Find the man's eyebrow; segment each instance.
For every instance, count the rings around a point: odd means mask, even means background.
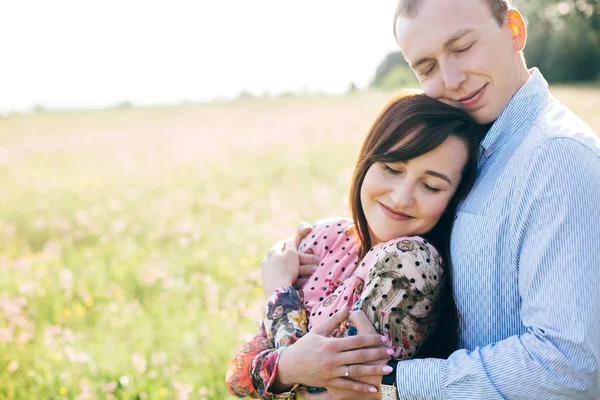
[[[454,43],[458,41],[470,33],[473,32],[473,28],[467,28],[457,32],[457,33],[447,40],[443,45],[443,49],[446,50],[451,47]],[[413,64],[409,63],[410,68],[415,69],[420,65],[429,61],[433,59],[425,57],[418,60]]]
[[[443,48],[447,50],[450,47],[456,42],[463,38],[465,36],[474,31],[473,30],[472,28],[467,28],[462,30],[458,32],[444,43]]]
[[[447,182],[448,184],[452,185],[452,182],[450,178],[444,174],[429,170],[428,170],[424,172],[426,173],[425,174],[439,178]]]

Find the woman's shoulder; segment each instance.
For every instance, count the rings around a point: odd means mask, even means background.
[[[346,242],[353,245],[355,241],[354,232],[354,226],[353,221],[348,218],[342,217],[330,218],[322,219],[313,224],[313,229],[302,241],[299,246],[299,251],[303,252],[309,248],[314,248],[314,246],[323,247],[328,250],[336,243]]]
[[[412,236],[410,237],[401,237],[393,239],[389,241],[380,243],[372,248],[365,257],[366,264],[373,264],[383,260],[385,261],[389,259],[398,260],[398,264],[406,266],[414,267],[420,270],[426,270],[433,273],[441,271],[443,262],[441,255],[435,247],[425,239],[419,236]]]
[[[377,254],[388,251],[399,251],[400,253],[404,253],[408,255],[424,255],[429,258],[441,262],[441,257],[438,251],[433,244],[432,244],[425,239],[419,236],[409,236],[396,238],[388,241],[380,243],[372,248],[371,250]]]

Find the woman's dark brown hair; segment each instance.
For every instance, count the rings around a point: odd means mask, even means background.
[[[463,199],[473,185],[477,171],[477,160],[480,141],[487,131],[487,127],[478,125],[466,112],[426,96],[419,92],[407,92],[392,99],[378,116],[365,139],[359,154],[350,187],[350,206],[360,247],[361,259],[372,246],[367,222],[362,206],[360,194],[363,181],[368,170],[375,162],[391,162],[408,161],[435,149],[450,136],[458,137],[466,144],[468,151],[468,159],[463,169],[461,182],[441,218],[430,232],[421,236],[435,246],[445,262],[442,267],[447,277],[440,293],[436,308],[436,322],[435,327],[428,340],[419,347],[416,357],[432,357],[445,358],[456,349],[458,342],[458,325],[459,319],[452,293],[452,282],[449,252],[450,231],[458,203]]]

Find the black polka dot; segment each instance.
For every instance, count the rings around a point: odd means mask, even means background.
[[[421,295],[422,292],[418,289],[416,289],[415,292],[417,295]]]
[[[415,264],[416,266],[420,266],[420,262],[418,261],[416,261]]]
[[[398,325],[401,321],[400,319],[396,319],[395,321]]]
[[[414,340],[414,336],[412,335],[411,335],[408,337],[412,340]]]
[[[390,325],[386,323],[385,326],[386,329],[389,329],[390,327]]]
[[[344,298],[342,299],[347,300],[348,298],[348,296],[344,296]]]
[[[328,252],[331,254],[334,252],[331,250]]]
[[[430,259],[428,257],[426,260],[427,263],[430,263]]]
[[[411,278],[410,281],[411,283],[415,283],[415,279],[413,278]]]
[[[315,287],[311,287],[310,291],[311,290],[315,290]]]
[[[318,245],[318,242],[316,241],[315,240],[314,245]]]
[[[346,271],[345,270],[345,268],[342,268],[342,272]]]
[[[399,267],[399,269],[403,267],[403,265],[402,264],[398,264],[397,267],[398,269]]]
[[[330,313],[329,316],[330,317],[334,314],[332,313]]]
[[[338,312],[338,309],[337,309],[333,312],[336,313]]]
[[[328,275],[332,275],[332,271],[330,271]]]
[[[424,274],[422,274],[422,278],[425,279],[426,277],[426,275]]]
[[[346,238],[346,241],[350,241],[350,238]]]
[[[409,298],[408,297],[408,295],[407,294],[403,294],[402,298],[403,297],[405,299]]]
[[[385,260],[386,263],[390,261],[389,260],[391,259],[387,258]]]
[[[324,236],[323,239],[327,239],[327,236]]]
[[[395,285],[397,282],[397,280],[395,279],[392,280],[392,285]]]
[[[315,316],[315,315],[314,311],[311,315],[311,316]]]
[[[314,233],[311,237],[312,238],[314,238],[315,237]]]
[[[335,260],[336,263],[339,263],[339,260]]]
[[[396,309],[398,308],[395,307],[391,308],[392,313],[393,312],[396,312],[398,310]]]
[[[394,338],[395,342],[399,343],[397,342],[399,342],[399,338],[397,337]]]
[[[319,301],[323,301],[324,299],[325,298],[321,297],[320,296]]]
[[[329,228],[329,225],[326,225],[326,228]]]
[[[377,307],[373,306],[371,307],[373,311],[376,311],[376,308]]]
[[[329,250],[329,247],[327,246],[325,246],[325,250]]]
[[[342,247],[342,250],[345,250],[345,247]]]
[[[341,226],[341,223],[336,224],[339,226]]]
[[[361,266],[365,266],[365,262],[364,261],[361,265]]]
[[[318,315],[321,315],[323,313],[320,311],[319,310]]]
[[[382,298],[386,298],[389,296],[387,294],[383,294],[382,297]]]
[[[429,306],[425,306],[425,309],[428,310],[429,310],[430,307]]]
[[[437,275],[434,275],[434,280],[437,280]]]
[[[408,305],[407,308],[409,310],[410,310],[414,307],[412,305]]]
[[[318,277],[316,277],[315,276],[314,281],[318,281]]]

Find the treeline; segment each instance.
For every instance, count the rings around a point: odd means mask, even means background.
[[[514,0],[513,4],[525,15],[528,27],[528,40],[525,52],[528,67],[538,67],[549,82],[558,83],[584,82],[600,79],[600,0]],[[413,87],[419,86],[416,78],[399,52],[395,52],[388,55],[377,68],[371,87],[382,88]]]

